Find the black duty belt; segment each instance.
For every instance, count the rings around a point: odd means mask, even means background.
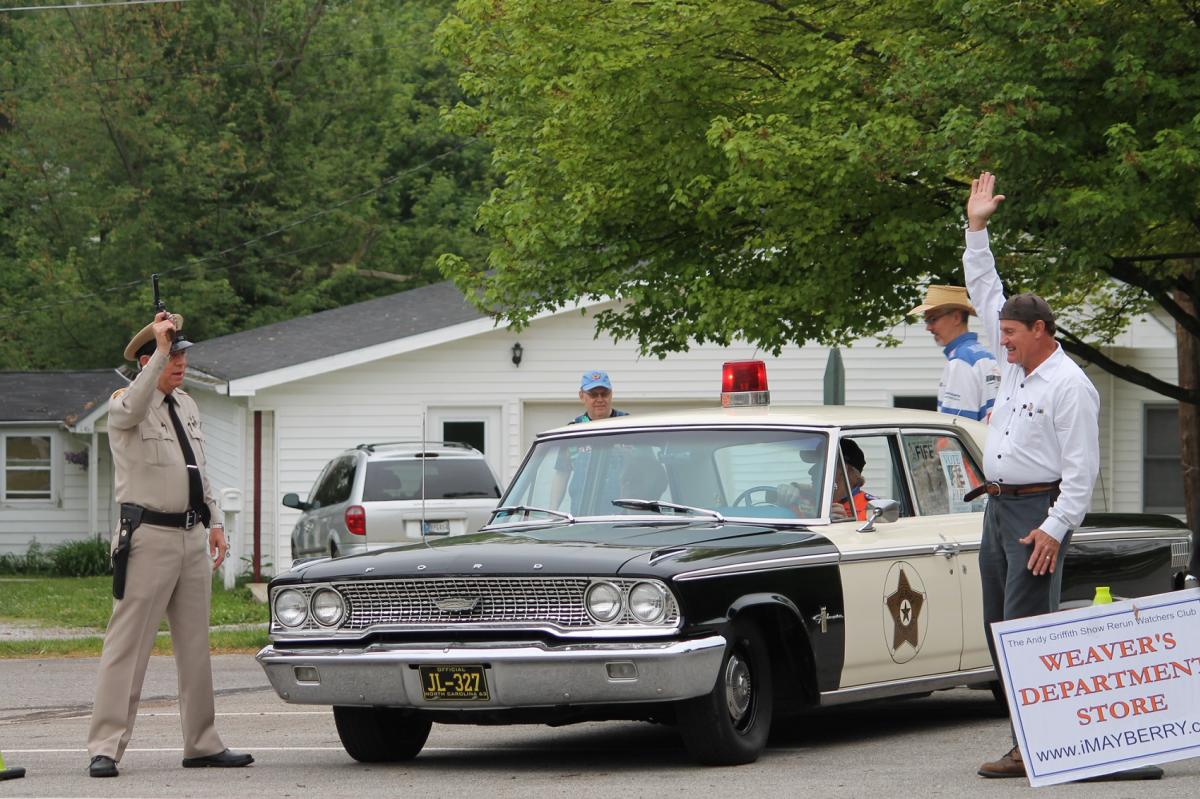
[[[188,511],[175,513],[159,512],[142,508],[141,523],[185,529],[189,529],[201,521],[199,515],[195,510],[188,509]]]
[[[964,501],[969,502],[985,493],[992,497],[1003,496],[1020,496],[1047,493],[1058,490],[1061,480],[1048,483],[1024,484],[1006,484],[993,481],[989,481],[968,491],[963,497]]]

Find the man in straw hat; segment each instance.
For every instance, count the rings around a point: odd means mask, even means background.
[[[936,343],[942,347],[947,361],[940,379],[937,402],[938,411],[977,420],[986,420],[990,414],[1000,381],[999,367],[991,352],[979,342],[977,334],[968,330],[968,317],[976,314],[964,287],[935,285],[929,287],[923,303],[910,311],[910,315],[923,314],[926,329],[933,335]]]
[[[964,495],[967,502],[986,491],[989,497],[984,517],[979,562],[985,632],[995,665],[996,658],[990,623],[1031,616],[1058,610],[1063,562],[1072,530],[1080,524],[1089,506],[1099,466],[1099,394],[1083,370],[1067,356],[1055,338],[1055,317],[1045,300],[1033,294],[1021,294],[1006,300],[990,247],[987,222],[1006,197],[994,194],[995,177],[986,171],[973,181],[967,206],[968,226],[963,262],[969,292],[998,358],[1002,361],[1000,385],[987,434],[983,465],[988,482]],[[1026,775],[1021,749],[1017,745],[996,761],[984,763],[977,772],[983,777],[1022,777]]]
[[[88,738],[89,774],[93,777],[117,777],[117,766],[131,737],[150,653],[163,615],[168,618],[178,677],[180,713],[184,740],[183,767],[241,767],[253,762],[252,755],[228,751],[216,731],[208,631],[212,573],[229,552],[220,518],[205,472],[205,454],[197,404],[180,389],[187,366],[187,349],[192,345],[180,332],[182,317],[162,312],[136,334],[123,352],[126,359],[137,361],[141,370],[128,388],[116,391],[110,400],[108,428],[115,473],[115,496],[120,505],[120,523],[114,548],[114,606],[105,636]]]

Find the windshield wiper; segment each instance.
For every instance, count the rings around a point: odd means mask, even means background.
[[[643,510],[649,510],[659,513],[670,511],[705,515],[724,523],[725,519],[719,512],[709,509],[655,500],[633,499],[615,499],[611,501],[614,506],[630,509]]]
[[[441,498],[447,499],[454,498],[493,497],[496,495],[487,491],[460,491],[456,492],[444,492]]]
[[[524,513],[527,521],[530,513],[544,513],[558,518],[569,523],[573,523],[576,521],[573,515],[556,510],[523,505],[497,507],[492,511],[493,521],[497,515],[504,513]]]

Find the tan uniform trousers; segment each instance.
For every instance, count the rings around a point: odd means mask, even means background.
[[[208,549],[208,532],[200,523],[187,530],[142,524],[132,536],[124,599],[115,600],[103,647],[88,740],[88,756],[105,755],[119,762],[132,735],[148,662],[163,614],[168,618],[175,658],[185,757],[201,757],[218,753],[226,749],[216,730],[209,638],[209,616],[212,570]]]

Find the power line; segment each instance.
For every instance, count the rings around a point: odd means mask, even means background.
[[[386,178],[373,187],[260,235],[198,259],[174,266],[155,270],[161,274],[172,274],[221,258],[246,247],[273,237],[318,218],[329,214],[352,203],[377,193],[405,177],[423,169],[461,150],[476,139],[471,137],[420,164]],[[23,309],[22,311],[0,315],[0,320],[22,317],[37,312],[76,303],[80,299],[97,298],[106,293],[128,290],[145,283],[139,280],[97,289],[91,292],[84,292],[63,300]],[[265,256],[250,263],[281,258],[305,250],[318,248],[337,240],[330,239],[313,246],[275,256]],[[245,266],[246,261],[239,264],[231,264],[218,268],[227,269],[237,265]]]
[[[80,2],[38,6],[12,7],[0,8],[0,13],[8,13],[24,11],[70,10],[153,4],[180,3],[188,2],[191,0],[115,0],[111,2],[82,3]]]

